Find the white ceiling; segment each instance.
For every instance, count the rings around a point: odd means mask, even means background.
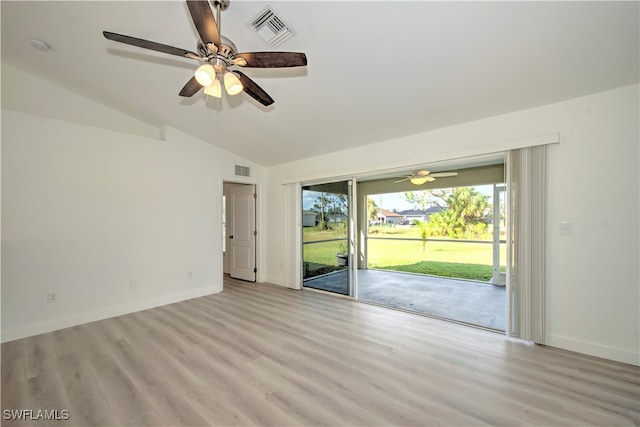
[[[184,2],[80,1],[2,1],[2,61],[157,126],[167,124],[265,166],[272,165],[558,101],[639,82],[639,2],[570,2],[282,1],[261,2],[233,0],[221,19],[222,34],[232,39],[240,51],[286,50],[306,52],[309,61],[307,69],[242,70],[274,98],[276,104],[266,109],[245,94],[224,98],[219,112],[202,92],[187,100],[177,95],[199,63],[117,43],[103,38],[103,29],[159,42],[194,51],[197,35]],[[269,47],[245,25],[269,3],[299,34],[274,49]],[[34,36],[51,45],[50,52],[40,52],[29,45]]]

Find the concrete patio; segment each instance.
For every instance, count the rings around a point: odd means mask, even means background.
[[[373,303],[395,308],[417,312],[501,331],[505,331],[506,304],[505,287],[479,282],[424,275],[369,269],[358,270],[358,296],[360,301]],[[304,286],[348,295],[347,280],[347,271],[343,270],[326,275],[305,280]]]

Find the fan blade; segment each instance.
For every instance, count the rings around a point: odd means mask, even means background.
[[[201,59],[196,53],[182,49],[159,43],[142,39],[106,31],[103,31],[104,38],[111,40],[134,46],[169,54],[194,59]]]
[[[436,178],[450,177],[454,177],[458,175],[458,172],[439,172],[435,173],[431,173],[430,176]]]
[[[186,2],[190,12],[193,21],[201,40],[206,46],[212,42],[220,51],[221,46],[220,33],[214,17],[210,7],[208,1],[191,1],[187,0]]]
[[[410,178],[409,179],[408,177],[397,181],[394,181],[394,183],[399,183],[404,182],[409,180]]]
[[[240,58],[244,59],[244,61],[238,61],[234,64],[241,66],[261,68],[275,68],[288,67],[307,66],[307,59],[305,53],[287,52],[250,52],[248,53],[238,53],[234,55],[234,60]]]
[[[243,86],[243,90],[250,96],[265,106],[268,106],[274,103],[274,100],[259,86],[252,80],[247,76],[240,71],[234,70],[233,73],[237,75],[241,82]]]
[[[203,86],[199,84],[194,76],[187,82],[180,92],[179,95],[185,97],[190,97],[192,96],[199,91],[202,87]]]
[[[426,182],[432,182],[436,180],[437,179],[431,176],[424,176],[426,177],[422,177],[422,179],[426,179]]]

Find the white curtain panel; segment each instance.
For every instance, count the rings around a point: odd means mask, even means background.
[[[508,303],[510,320],[506,335],[528,341],[543,344],[545,340],[545,247],[546,157],[546,145],[509,150],[506,157],[508,194],[510,242],[508,253],[509,263],[508,284],[510,302]]]
[[[294,260],[292,267],[287,270],[285,280],[286,286],[292,289],[301,289],[302,285],[302,245],[301,241],[302,215],[302,189],[300,183],[291,183],[289,184],[284,184],[285,192],[285,207],[284,214],[285,230],[284,249],[287,259]]]

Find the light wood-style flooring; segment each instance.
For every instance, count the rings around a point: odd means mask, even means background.
[[[68,421],[37,421],[19,422],[2,420],[2,425],[201,425],[352,426],[475,425],[613,426],[640,424],[640,368],[555,349],[516,342],[498,334],[309,291],[294,291],[270,285],[239,282],[226,278],[223,293],[2,344],[2,409],[67,409],[71,415]]]

